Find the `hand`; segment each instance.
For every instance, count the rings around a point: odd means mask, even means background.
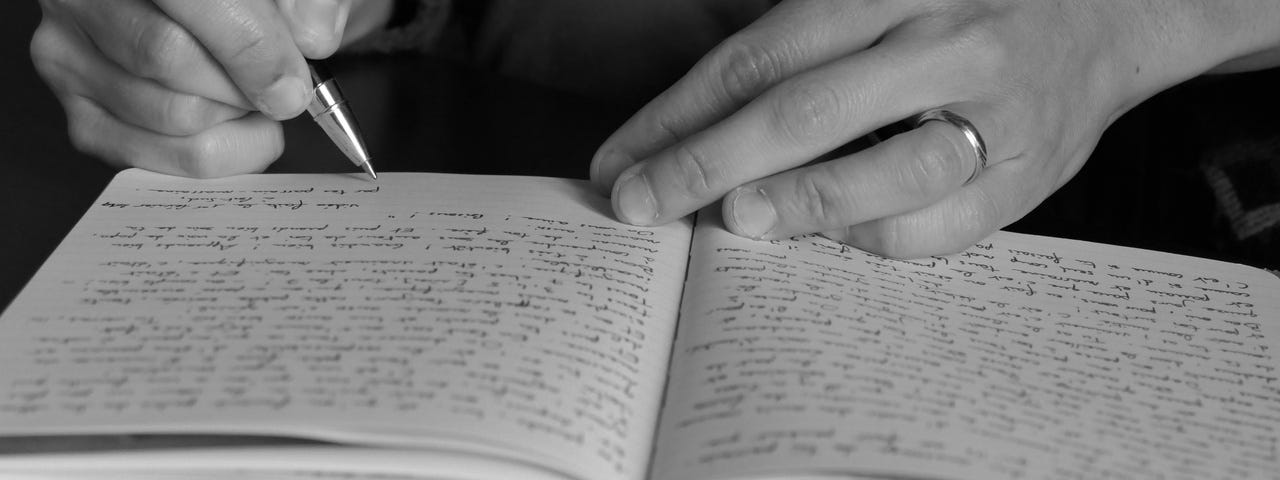
[[[1026,214],[1081,169],[1104,129],[1125,111],[1154,93],[1232,59],[1280,43],[1274,3],[1265,0],[1128,2],[1109,0],[788,0],[711,51],[686,76],[639,111],[602,145],[592,162],[592,179],[601,189],[612,189],[614,210],[622,221],[639,225],[660,224],[685,215],[722,197],[726,227],[751,238],[775,239],[813,232],[886,256],[913,257],[959,251]],[[972,121],[988,146],[989,165],[972,183],[964,184],[976,167],[976,155],[959,129],[944,122],[928,122],[867,149],[814,164],[807,163],[881,127],[940,106]]]
[[[133,166],[176,175],[213,177],[261,171],[283,151],[283,135],[278,121],[303,113],[311,96],[311,81],[303,58],[324,58],[338,49],[356,0],[186,0],[42,0],[43,20],[32,38],[31,53],[37,71],[53,90],[67,112],[69,136],[76,148],[118,166]],[[366,15],[386,14],[390,8],[374,9],[362,4],[357,10]]]

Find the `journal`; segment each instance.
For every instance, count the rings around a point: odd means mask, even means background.
[[[612,221],[608,201],[575,179],[384,172],[375,183],[357,175],[267,174],[198,181],[129,169],[118,175],[0,318],[0,436],[10,447],[91,438],[174,439],[163,448],[13,449],[0,453],[0,475],[40,478],[200,478],[223,475],[252,478],[683,480],[814,477],[920,479],[1226,478],[1275,480],[1280,461],[1280,278],[1255,268],[1152,251],[1001,232],[959,254],[912,260],[882,258],[815,236],[763,243],[726,232],[714,210],[664,227],[639,228]],[[187,442],[192,438],[263,438],[271,442]]]

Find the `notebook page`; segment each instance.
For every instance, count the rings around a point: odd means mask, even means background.
[[[565,478],[553,472],[526,465],[504,462],[446,451],[423,451],[388,448],[328,447],[289,447],[194,449],[183,448],[102,453],[64,453],[47,455],[42,458],[8,458],[0,455],[0,474],[7,480],[337,480],[485,480],[492,479],[557,480]]]
[[[607,200],[590,192],[585,182],[556,179],[391,173],[372,183],[354,175],[262,175],[198,181],[134,170],[121,173],[0,320],[0,433],[218,432],[303,435],[341,440],[409,442],[425,432],[452,442],[484,442],[540,459],[553,455],[569,460],[567,470],[588,478],[636,478],[647,462],[690,236],[687,222],[659,228],[631,228],[609,219]]]
[[[1260,270],[1210,261],[1130,249],[1000,232],[961,255],[915,261],[886,260],[817,237],[765,244],[735,237],[701,216],[697,230],[654,469],[654,479],[737,478],[751,474],[854,472],[870,476],[963,479],[1128,478],[1275,478],[1280,417],[1280,359],[1280,280]]]

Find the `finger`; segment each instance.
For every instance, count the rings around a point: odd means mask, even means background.
[[[56,94],[68,90],[73,76],[64,64],[66,59],[76,57],[74,38],[80,35],[78,31],[70,27],[63,21],[57,19],[47,11],[42,20],[33,33],[29,49],[35,71]]]
[[[245,116],[248,111],[199,96],[173,91],[153,81],[128,75],[114,66],[104,65],[99,77],[83,90],[85,95],[95,100],[120,120],[143,129],[166,135],[177,136],[193,135],[206,130],[218,124]]]
[[[304,60],[293,40],[290,29],[272,0],[218,0],[214,1],[156,0],[157,5],[168,15],[191,32],[216,60],[255,107],[271,118],[279,120],[291,118],[302,112],[310,98],[312,89]]]
[[[122,121],[144,129],[167,135],[192,135],[219,123],[243,116],[247,111],[199,96],[173,91],[152,80],[133,76],[105,58],[83,34],[63,32],[57,35],[57,40],[46,39],[42,42],[56,42],[57,45],[42,45],[40,55],[47,77],[57,77],[57,90],[90,98]]]
[[[193,35],[147,0],[117,0],[110,2],[95,0],[82,0],[68,3],[67,10],[101,53],[125,70],[137,76],[151,79],[172,90],[208,98],[244,109],[254,108],[224,71]]]
[[[960,252],[1025,215],[1052,192],[1055,185],[1038,172],[1037,163],[1014,158],[986,170],[975,181],[938,202],[921,209],[824,232],[823,236],[881,255],[896,258],[915,258],[933,255],[942,255]]]
[[[722,207],[727,228],[737,234],[755,239],[775,239],[828,230],[916,210],[936,202],[962,186],[982,166],[973,146],[960,128],[944,122],[930,121],[865,150],[845,157],[785,172],[738,187],[726,196]],[[949,110],[956,112],[977,125],[990,125],[989,115],[974,107],[950,106]]]
[[[972,66],[981,59],[957,58],[970,52],[940,55],[951,47],[942,41],[918,42],[888,40],[871,49],[799,75],[769,90],[725,120],[679,142],[622,173],[614,189],[614,208],[621,220],[638,225],[658,224],[679,218],[719,198],[738,185],[801,165],[879,127],[956,98],[970,98],[968,78],[980,78]],[[941,83],[936,78],[949,78],[957,81]]]
[[[137,167],[168,174],[200,178],[218,177],[262,171],[283,152],[283,132],[279,124],[257,113],[219,124],[198,134],[184,137],[168,136],[144,130],[120,121],[91,100],[78,95],[65,95],[60,98],[67,112],[69,133],[73,146],[83,152],[99,157],[113,165]]]
[[[593,183],[603,192],[609,191],[621,172],[633,164],[726,117],[767,89],[793,75],[866,48],[887,30],[906,17],[904,2],[885,2],[838,0],[793,0],[779,5],[745,29],[724,41],[701,60],[683,78],[636,113],[602,144],[592,161],[591,176]]]
[[[325,58],[333,54],[338,48],[343,37],[351,6],[350,0],[277,0],[280,10],[291,31],[295,43],[303,55],[308,58]]]

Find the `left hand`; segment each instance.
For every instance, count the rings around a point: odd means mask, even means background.
[[[787,0],[710,52],[679,82],[645,106],[603,144],[593,160],[591,177],[599,188],[612,191],[615,213],[628,224],[647,225],[669,222],[723,197],[725,225],[736,234],[764,240],[815,232],[876,253],[900,258],[957,252],[1026,214],[1081,169],[1105,128],[1121,114],[1154,93],[1277,40],[1274,15],[1266,0],[1215,2],[1168,0],[1153,3],[1106,0]],[[972,121],[987,143],[989,164],[972,183],[965,183],[976,167],[976,155],[958,127],[931,121],[862,151],[812,165],[805,164],[880,127],[941,106]]]

